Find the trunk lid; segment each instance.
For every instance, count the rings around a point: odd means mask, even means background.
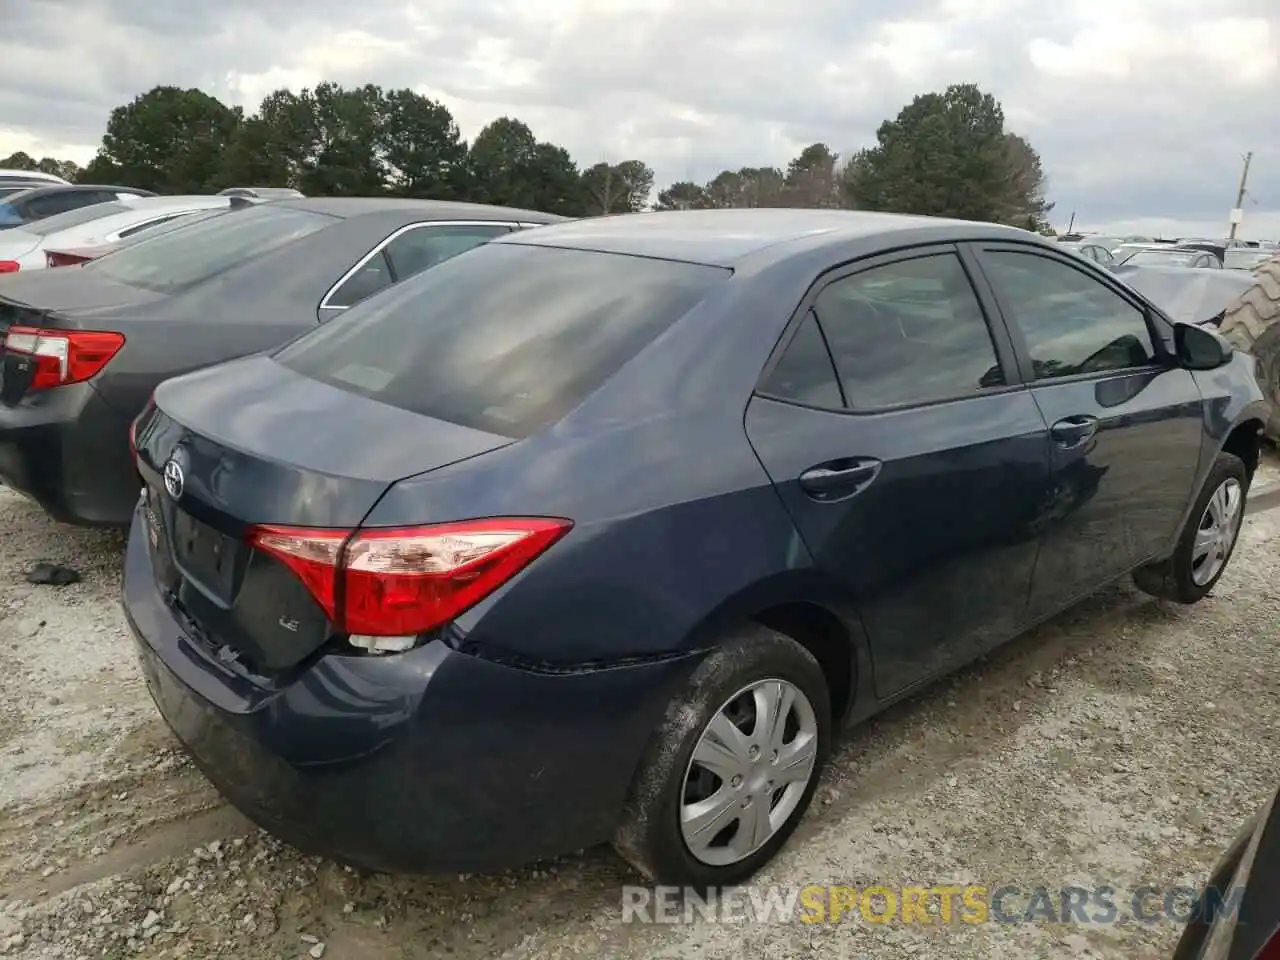
[[[200,371],[164,383],[137,425],[138,460],[145,484],[143,510],[158,587],[194,637],[230,669],[270,676],[298,665],[336,636],[334,627],[301,579],[274,557],[250,546],[247,537],[256,526],[275,525],[354,530],[395,481],[507,446],[512,440],[392,408],[291,373],[263,355]]]

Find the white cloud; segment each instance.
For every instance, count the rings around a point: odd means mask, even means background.
[[[807,0],[538,0],[370,0],[361,6],[332,0],[190,0],[185,4],[157,4],[148,0],[79,0],[51,18],[42,0],[8,0],[0,56],[0,156],[15,149],[83,161],[92,155],[111,109],[159,82],[197,87],[251,109],[274,88],[310,86],[321,80],[412,87],[447,104],[468,138],[501,114],[520,117],[543,139],[564,145],[580,163],[639,157],[655,167],[659,183],[688,178],[706,181],[722,168],[786,163],[803,145],[819,139],[844,152],[872,143],[877,126],[914,96],[956,82],[975,81],[1002,100],[1009,126],[1028,136],[1042,156],[1062,226],[1075,210],[1078,222],[1102,227],[1161,222],[1188,224],[1176,233],[1223,232],[1244,152],[1255,154],[1245,231],[1280,233],[1280,126],[1273,94],[1280,82],[1280,7],[1272,0],[1235,0],[1222,10],[1201,0],[1064,0],[1056,5],[1033,0]]]

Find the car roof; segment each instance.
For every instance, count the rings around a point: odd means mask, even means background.
[[[36,170],[27,170],[12,168],[0,168],[0,179],[7,180],[13,180],[36,181],[53,185],[66,184],[69,182],[55,175]]]
[[[426,219],[455,220],[516,220],[541,223],[555,223],[568,220],[563,217],[530,210],[459,202],[387,197],[308,197],[270,201],[273,206],[300,209],[342,218],[348,218],[370,214],[404,213],[421,216]]]
[[[765,266],[769,261],[784,260],[800,249],[808,251],[830,247],[862,246],[854,255],[863,255],[892,245],[895,239],[912,244],[972,239],[1046,240],[1024,230],[996,224],[901,214],[840,210],[773,208],[739,208],[714,210],[653,212],[582,219],[501,238],[490,242],[566,247],[682,261],[729,268],[749,257]]]
[[[123,192],[143,196],[152,196],[148,191],[141,191],[137,188],[110,185],[60,184],[53,183],[46,186],[31,187],[14,193],[5,198],[8,203],[47,195],[104,191]]]

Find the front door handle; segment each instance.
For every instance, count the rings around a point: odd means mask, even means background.
[[[799,478],[799,485],[812,499],[827,502],[840,500],[860,492],[878,476],[882,466],[881,461],[868,458],[847,458],[815,466],[803,472]]]
[[[1099,419],[1089,415],[1077,415],[1062,419],[1054,423],[1050,429],[1051,436],[1060,448],[1071,449],[1082,445],[1092,439],[1099,427]]]

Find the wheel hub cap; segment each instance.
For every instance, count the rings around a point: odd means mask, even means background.
[[[750,856],[779,831],[795,812],[813,774],[817,748],[817,722],[812,706],[802,691],[788,681],[769,679],[745,687],[722,705],[701,734],[686,771],[680,815],[682,835],[691,854],[706,865],[727,866]]]
[[[1199,586],[1203,586],[1219,575],[1227,560],[1237,539],[1242,519],[1243,489],[1237,478],[1230,478],[1218,486],[1209,499],[1201,518],[1193,543],[1191,578]]]

